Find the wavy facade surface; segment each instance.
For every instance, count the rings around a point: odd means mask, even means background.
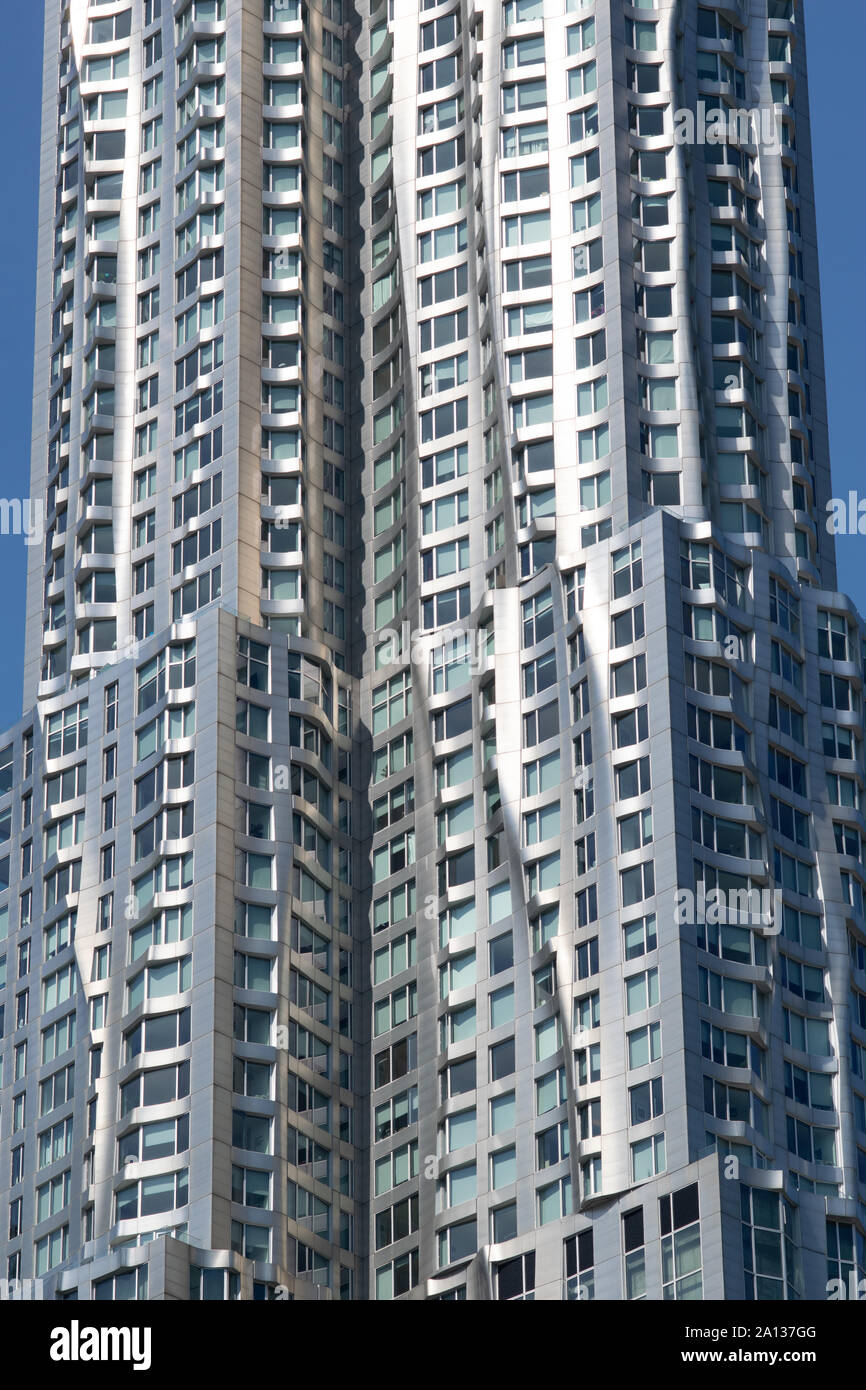
[[[10,1177],[6,1273],[62,1298],[792,1299],[828,1297],[831,1280],[864,1275],[866,927],[863,905],[863,623],[835,580],[802,5],[789,1],[507,0],[349,8],[339,0],[196,0],[47,4],[32,496],[46,500],[44,545],[31,549],[25,716],[3,741],[7,892],[0,894],[6,959],[0,1181]]]

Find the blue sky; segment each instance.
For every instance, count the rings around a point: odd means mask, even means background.
[[[844,496],[850,488],[863,487],[863,443],[858,427],[864,388],[863,313],[864,306],[863,231],[866,212],[859,158],[865,130],[861,92],[855,69],[840,61],[843,54],[861,54],[866,46],[866,7],[861,0],[806,0],[806,14],[814,163],[817,198],[825,354],[835,495]],[[29,494],[29,437],[30,431],[42,41],[41,3],[29,0],[24,5],[8,6],[0,55],[0,156],[6,195],[0,222],[0,417],[4,422],[0,453],[0,498],[23,498]],[[0,664],[0,730],[15,721],[20,713],[26,549],[22,537],[0,536],[0,590],[3,594],[3,660]],[[850,593],[861,610],[866,612],[866,553],[863,536],[837,537],[839,588]]]

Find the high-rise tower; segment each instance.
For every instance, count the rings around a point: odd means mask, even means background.
[[[866,629],[835,580],[802,3],[797,0],[494,0],[348,7],[346,0],[47,0],[32,496],[45,500],[45,542],[31,548],[24,717],[0,742],[0,827],[9,845],[0,917],[5,954],[0,1183],[9,1183],[5,1273],[61,1298],[825,1298],[829,1279],[866,1274],[866,960],[863,693]]]

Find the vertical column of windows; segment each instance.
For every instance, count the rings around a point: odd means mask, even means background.
[[[13,1121],[13,1134],[24,1127],[38,1091],[27,1100],[27,1079],[35,1074],[40,1061],[24,1029],[29,1024],[31,991],[38,1000],[39,937],[31,935],[32,905],[33,840],[25,839],[33,823],[33,798],[41,789],[26,786],[33,773],[33,729],[23,733],[20,751],[12,741],[0,751],[0,882],[4,897],[0,914],[0,1039],[16,1032],[7,1064],[12,1063],[7,1075],[0,1058],[0,1081],[9,1086]],[[27,1136],[23,1133],[13,1141],[9,1182],[7,1266],[7,1278],[20,1276],[24,1234],[23,1216],[24,1198],[21,1186],[26,1177],[24,1158]],[[20,834],[22,839],[19,877],[15,872],[19,824],[14,803],[21,804]],[[18,891],[17,918],[10,913],[14,896],[5,892],[16,879]],[[15,780],[16,759],[20,757],[18,776]],[[40,861],[40,845],[36,843],[36,859]],[[59,1207],[45,1215],[57,1215]]]
[[[419,1245],[405,1240],[418,1230],[419,1216],[416,1179],[420,1168],[417,1133],[418,1089],[414,1074],[418,1064],[416,934],[411,928],[416,908],[415,879],[414,780],[406,775],[413,758],[413,689],[409,665],[374,686],[372,698],[373,766],[373,1073],[374,1139],[373,1162],[375,1297],[388,1300],[413,1288],[419,1277]],[[386,13],[372,15],[370,32],[371,230],[372,245],[373,553],[375,666],[383,672],[411,659],[411,643],[404,647],[401,621],[408,598],[406,515],[403,291],[392,180],[392,34]]]
[[[294,1168],[289,1182],[290,1267],[299,1277],[332,1287],[343,1298],[351,1297],[354,1284],[355,1113],[349,1097],[355,1088],[354,1056],[352,891],[354,883],[351,812],[353,711],[350,687],[334,682],[326,667],[295,652],[288,653],[289,702],[303,702],[303,715],[290,704],[288,742],[294,752],[289,767],[274,766],[273,789],[292,793],[291,837],[293,842],[290,1001],[287,1046],[289,1054],[289,1162]],[[262,711],[249,705],[249,717],[255,716],[258,738],[267,736]],[[329,1200],[318,1197],[310,1183],[314,1178],[331,1188]],[[258,758],[264,777],[271,759]],[[307,1134],[311,1124],[322,1134]]]
[[[263,119],[263,274],[261,551],[263,611],[268,627],[300,634],[304,597],[302,573],[305,556],[306,385],[307,371],[305,345],[307,280],[306,179],[306,82],[307,40],[300,5],[275,5],[265,11]]]
[[[571,272],[574,282],[572,301],[573,321],[579,334],[574,343],[574,362],[577,375],[577,458],[580,469],[578,499],[581,513],[601,513],[600,519],[581,521],[581,544],[591,545],[611,535],[610,505],[612,501],[611,471],[604,463],[610,452],[610,429],[608,417],[608,376],[596,369],[606,361],[605,293],[603,267],[603,241],[599,231],[603,215],[603,197],[600,184],[599,115],[597,100],[596,19],[592,16],[566,26],[565,47],[569,59],[577,61],[566,70],[567,126],[566,142],[569,149],[569,186],[572,191],[570,232],[581,239],[571,246]]]
[[[345,341],[349,315],[346,290],[349,248],[347,220],[349,216],[344,161],[344,113],[347,103],[347,74],[342,0],[327,0],[323,7],[322,56],[322,319],[323,353],[329,360],[322,373],[322,435],[326,482],[334,482],[327,490],[339,503],[337,478],[344,476],[347,451],[345,355],[336,345]],[[325,506],[322,558],[324,631],[334,640],[340,664],[347,635],[345,595],[347,591],[344,514],[341,506],[329,502]]]
[[[152,42],[142,52],[142,60],[149,59],[153,67],[142,72],[140,157],[146,166],[160,159],[158,184],[155,167],[146,177],[147,194],[139,190],[136,220],[136,271],[138,280],[144,282],[143,297],[136,300],[134,464],[131,503],[131,552],[134,637],[139,641],[155,631],[156,619],[153,600],[141,601],[155,585],[155,561],[158,428],[160,341],[159,316],[160,310],[163,220],[162,161],[165,157],[164,127],[171,128],[170,109],[165,103],[164,70],[160,62],[161,43]],[[151,6],[146,15],[147,27],[157,24],[161,16],[161,6]],[[191,22],[192,9],[188,6],[179,22],[179,31]],[[156,27],[148,36],[154,40],[162,31]],[[170,218],[166,226],[171,236]]]
[[[232,1215],[231,1246],[247,1258],[269,1261],[280,1257],[274,1248],[273,1211],[282,1207],[273,1189],[277,1176],[272,1156],[283,1153],[283,1144],[275,1132],[277,1052],[281,1032],[277,1027],[277,863],[275,787],[285,787],[285,768],[273,767],[274,743],[271,664],[274,654],[270,645],[238,634],[236,720],[240,792],[236,830],[233,1049]]]
[[[123,161],[124,132],[110,125],[125,118],[127,97],[123,82],[129,72],[130,14],[126,12],[105,20],[88,22],[80,74],[85,99],[79,105],[71,51],[61,62],[61,76],[67,83],[61,102],[61,117],[71,117],[60,133],[70,152],[58,191],[58,212],[64,208],[56,249],[62,258],[55,288],[67,285],[69,293],[53,329],[62,329],[65,315],[72,335],[74,243],[81,235],[84,252],[85,367],[82,389],[68,375],[64,396],[55,396],[49,410],[49,429],[60,423],[60,435],[49,445],[52,453],[58,445],[65,458],[59,490],[67,498],[71,415],[73,391],[81,390],[80,436],[83,460],[77,477],[111,470],[109,464],[94,461],[113,459],[115,406],[113,346],[96,353],[91,342],[104,325],[106,340],[114,337],[118,226],[121,169],[110,170],[112,161]],[[82,560],[75,598],[76,616],[91,619],[78,625],[73,645],[57,646],[58,629],[65,625],[65,602],[55,599],[49,603],[49,630],[53,644],[42,673],[62,674],[70,658],[115,649],[116,624],[111,607],[91,609],[89,604],[112,604],[115,598],[115,575],[110,559],[89,559],[92,555],[113,556],[113,536],[109,512],[94,510],[111,503],[111,482],[93,480],[82,496],[74,532],[77,543],[74,562]],[[45,596],[57,594],[65,566],[59,554],[52,556]],[[67,507],[52,528],[54,536],[66,527]],[[84,218],[78,218],[80,189],[85,192]]]
[[[708,1144],[747,1163],[760,1163],[771,1139],[769,1111],[765,1101],[765,1004],[761,990],[729,973],[725,962],[735,961],[763,968],[760,978],[769,980],[767,946],[752,920],[753,894],[760,892],[765,852],[763,801],[749,754],[751,747],[742,681],[723,665],[686,655],[686,686],[694,692],[687,701],[694,866],[694,907],[684,918],[696,934],[702,1039],[704,1107]],[[748,570],[708,543],[681,541],[681,572],[684,600],[684,626],[687,638],[718,641],[741,661],[752,648]],[[745,1141],[729,1138],[731,1120],[747,1125]],[[717,700],[703,701],[702,694],[725,695],[730,701],[722,714]],[[712,905],[720,894],[721,912],[703,910],[707,894]],[[723,1027],[715,1021],[713,1010],[731,1015]],[[744,861],[761,861],[762,869],[750,873]],[[725,1066],[738,1068],[741,1074],[733,1079]],[[739,609],[737,624],[728,616]],[[735,763],[728,754],[743,755]]]
[[[433,628],[465,617],[470,608],[468,512],[468,492],[464,485],[446,493],[446,484],[458,481],[468,469],[468,446],[464,432],[468,428],[470,357],[468,338],[469,238],[467,131],[465,119],[464,40],[461,10],[436,8],[436,17],[423,20],[419,27],[418,125],[416,183],[417,192],[416,303],[419,327],[418,434],[420,448],[422,500],[421,543],[422,628]]]
[[[482,237],[476,238],[477,283],[485,285],[483,299],[479,295],[484,311],[479,320],[481,365],[484,490],[483,504],[485,520],[484,535],[485,587],[491,589],[504,586],[507,577],[505,489],[502,456],[505,445],[502,424],[502,408],[494,347],[495,328],[487,308],[489,293],[489,256]],[[473,74],[472,124],[467,131],[476,154],[474,167],[476,184],[480,183],[480,163],[482,147],[482,103],[474,96],[484,71],[483,18],[476,16],[475,28],[470,37],[474,52],[480,56],[480,64]],[[493,745],[494,737],[490,733],[487,743]]]
[[[267,627],[294,636],[306,635],[304,570],[310,562],[310,546],[321,544],[322,628],[338,669],[344,666],[346,569],[346,305],[348,210],[344,200],[345,78],[343,11],[340,0],[325,0],[321,15],[321,48],[312,52],[307,11],[293,0],[273,0],[264,12],[262,452],[261,528],[262,612]],[[273,776],[289,775],[293,800],[292,947],[298,955],[290,973],[289,1108],[289,1270],[304,1280],[329,1286],[342,1297],[351,1297],[354,1284],[354,1108],[337,1097],[354,1089],[351,918],[353,877],[351,808],[353,715],[351,689],[317,661],[289,651],[289,699],[320,705],[321,718],[289,714],[289,745],[315,754],[322,766],[314,769],[303,755]],[[321,210],[321,297],[311,278],[320,272],[309,256],[318,236],[309,222],[311,190],[321,184]],[[321,168],[311,169],[309,111],[321,99]],[[311,534],[310,496],[313,485],[322,489],[321,536]],[[309,302],[322,304],[314,325],[322,341],[310,342]],[[310,1182],[315,1178],[332,1189],[328,1201],[316,1195]],[[322,411],[321,446],[310,432],[314,417]],[[321,448],[321,474],[313,456]]]
[[[113,501],[112,464],[115,454],[115,368],[119,237],[126,143],[124,125],[127,114],[130,65],[131,9],[112,16],[89,19],[81,73],[85,167],[85,381],[82,399],[81,445],[87,474],[93,480],[81,499],[85,506],[77,527],[78,555],[85,558],[77,580],[76,611],[91,620],[79,625],[76,635],[76,656],[116,651],[118,634],[114,605],[118,596],[114,554],[118,542],[109,510]]]
[[[705,164],[710,213],[711,268],[710,277],[714,407],[712,429],[715,464],[720,489],[719,520],[724,530],[742,542],[768,544],[765,444],[765,389],[762,369],[764,302],[763,281],[765,227],[758,213],[760,192],[751,116],[738,107],[745,96],[746,70],[743,30],[712,9],[699,7],[697,14],[697,89],[707,108],[707,128],[699,134]]]
[[[796,5],[791,0],[768,4],[768,55],[771,95],[775,112],[775,125],[780,151],[788,244],[787,421],[792,473],[795,552],[798,557],[814,565],[817,553],[816,520],[817,492],[815,470],[804,254],[800,204],[795,105],[798,95],[794,66],[798,42]]]
[[[189,991],[192,987],[193,808],[195,704],[191,697],[196,675],[195,642],[168,646],[136,670],[134,753],[138,776],[134,782],[131,887],[124,914],[129,929],[122,967],[136,967],[126,973],[120,1013],[133,1016],[125,1021],[119,1059],[119,1119],[122,1127],[112,1162],[118,1175],[125,1175],[127,1163],[142,1164],[141,1176],[114,1189],[111,1222],[136,1221],[145,1233],[157,1229],[183,1236],[187,1223],[172,1214],[187,1205],[189,1128],[187,1096],[190,1090],[189,1059],[167,1066],[161,1053],[190,1043]],[[109,942],[93,951],[91,979],[109,978]],[[117,689],[106,690],[104,733],[111,734],[117,726]],[[91,1028],[105,1027],[107,993],[91,998]],[[113,744],[103,749],[103,777],[115,778],[117,747]],[[149,1107],[177,1101],[177,1108],[171,1116],[154,1122],[147,1113]],[[100,1075],[102,1040],[91,1057],[91,1083]],[[111,929],[110,903],[101,900],[100,930]],[[95,1132],[96,1098],[88,1105],[88,1134]],[[159,1174],[149,1168],[150,1160],[159,1160]],[[86,1169],[93,1183],[93,1153]],[[166,1013],[166,998],[179,1006]],[[92,1229],[92,1208],[84,1226]],[[174,952],[151,950],[172,945]]]
[[[42,679],[51,681],[66,674],[70,653],[67,623],[67,542],[69,530],[71,413],[73,392],[72,365],[74,294],[82,156],[80,85],[68,16],[64,10],[60,35],[57,159],[55,202],[48,424],[46,543],[45,547]]]
[[[164,80],[161,17],[161,4],[146,6],[145,27],[142,39],[142,101],[139,153],[136,271],[136,323],[134,461],[135,474],[131,533],[132,595],[132,628],[134,640],[144,640],[156,631],[155,605],[151,595],[155,582],[155,557],[156,511],[153,503],[139,507],[135,493],[139,480],[146,493],[148,470],[157,468],[159,384],[159,322],[161,283],[161,217],[164,150],[163,145],[164,113],[162,107]]]
[[[509,429],[513,450],[512,471],[515,487],[518,536],[518,566],[521,577],[529,577],[552,559],[555,552],[555,501],[553,423],[552,279],[545,44],[541,5],[503,5],[499,60],[502,76],[498,156],[503,329],[506,342],[505,371]],[[487,523],[488,556],[495,555],[506,539],[503,515]],[[488,506],[495,506],[503,489],[497,468],[488,479]],[[499,443],[499,426],[495,424],[488,430],[485,463],[492,462]],[[496,386],[492,379],[486,387],[485,415],[497,411]],[[518,256],[509,255],[511,248],[524,252]]]
[[[639,428],[643,501],[653,506],[679,505],[682,499],[682,474],[665,461],[681,457],[675,326],[676,309],[670,231],[674,219],[675,175],[669,101],[663,101],[665,68],[659,57],[659,21],[648,19],[625,19],[626,73],[629,96],[629,164],[634,262],[634,303],[639,362]]]
[[[193,0],[175,20],[174,128],[175,166],[173,219],[174,235],[174,358],[171,499],[171,620],[176,621],[221,596],[223,567],[218,562],[222,544],[222,473],[217,465],[223,453],[223,380],[225,297],[225,178],[226,34],[213,29],[225,20],[225,5]]]
[[[498,61],[502,76],[496,152],[506,400],[517,527],[517,569],[527,579],[554,559],[556,493],[553,430],[552,262],[546,56],[542,6],[522,1],[503,5]],[[557,1005],[557,962],[548,945],[559,931],[559,906],[554,900],[563,872],[560,843],[563,811],[559,797],[548,798],[560,785],[558,670],[553,636],[554,599],[548,586],[522,601],[520,692],[522,711],[521,835],[524,896],[530,907],[532,943],[532,1057],[537,1064],[533,1107],[541,1125],[533,1140],[533,1169],[545,1174],[534,1195],[534,1224],[541,1226],[572,1211],[565,1073],[562,1056],[564,1025]],[[489,1133],[490,1240],[505,1241],[519,1234],[517,1202],[503,1200],[518,1174],[514,1128],[517,1097],[517,1041],[512,1021],[506,1037],[499,1037],[499,1024],[514,1018],[514,933],[505,929],[512,910],[509,876],[497,875],[487,891],[489,973],[495,986],[488,996],[488,1024],[494,1031],[486,1061],[488,1082],[497,1082],[490,1104]],[[485,415],[495,417],[485,436],[485,465],[496,464],[485,480],[485,509],[495,511],[504,494],[495,380],[486,384]],[[502,513],[487,524],[487,556],[494,557],[506,541]],[[507,861],[499,845],[502,833],[488,838],[488,871]],[[482,763],[496,753],[495,729],[482,721]],[[496,712],[493,684],[482,689],[482,720]],[[505,582],[503,559],[491,574],[491,582]],[[489,794],[499,800],[498,781],[488,778]],[[586,31],[587,48],[594,44],[593,20]],[[587,91],[594,90],[594,64],[587,76]]]

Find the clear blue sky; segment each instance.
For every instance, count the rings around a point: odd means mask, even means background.
[[[863,255],[866,209],[860,165],[864,128],[861,88],[850,58],[866,50],[866,4],[861,0],[806,0],[806,12],[815,176],[817,194],[824,335],[835,495],[844,496],[850,487],[864,489],[862,432],[858,431],[864,388],[863,320],[866,283]],[[0,452],[0,497],[21,498],[28,495],[30,412],[41,79],[42,7],[38,0],[28,0],[22,5],[7,4],[0,58],[0,166],[4,171],[4,204],[0,217],[0,413],[4,423]],[[2,596],[4,660],[0,664],[0,731],[15,721],[20,713],[24,594],[25,548],[22,537],[0,536],[0,592]],[[839,585],[866,612],[866,538],[838,536]]]

